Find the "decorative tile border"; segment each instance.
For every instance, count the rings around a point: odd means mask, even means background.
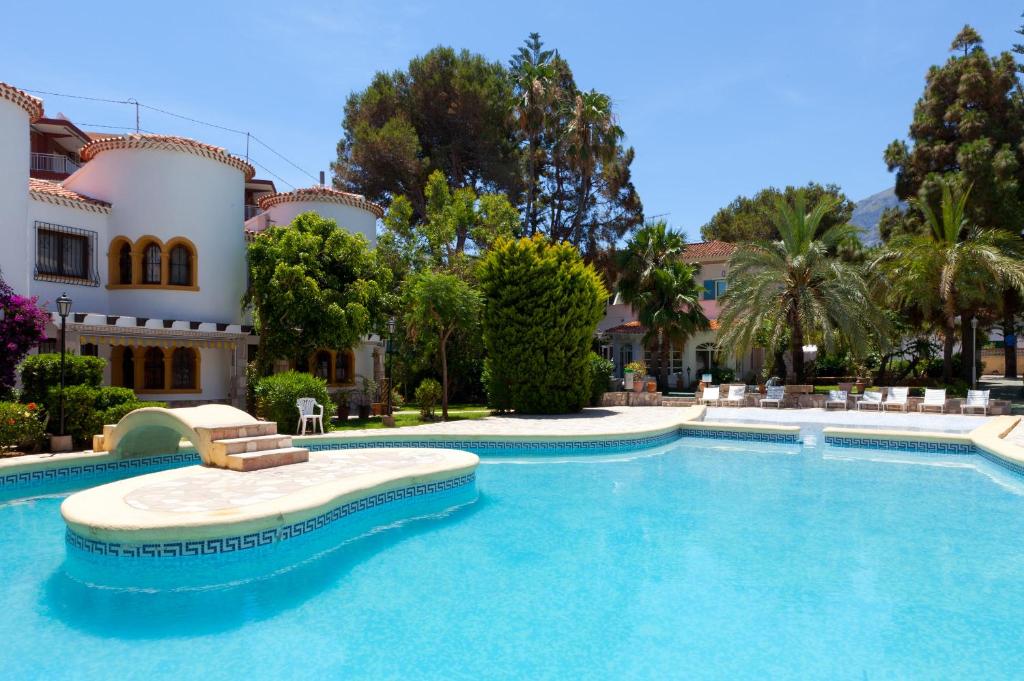
[[[976,448],[976,453],[982,457],[1018,475],[1024,476],[1024,466],[999,456],[980,446]]]
[[[783,433],[741,430],[725,430],[695,427],[682,427],[679,434],[684,437],[694,437],[716,439],[795,444],[800,443],[800,436],[798,432],[787,432]]]
[[[978,449],[972,444],[946,442],[927,440],[900,440],[885,438],[851,437],[847,436],[825,435],[824,440],[826,445],[845,448],[881,449],[937,454],[969,455],[978,453]]]
[[[597,440],[573,440],[525,441],[512,439],[500,440],[470,440],[439,438],[422,440],[353,438],[341,439],[321,444],[303,441],[300,445],[312,451],[375,448],[407,448],[411,447],[430,448],[438,447],[464,450],[472,452],[496,453],[525,450],[530,451],[612,451],[651,447],[667,444],[680,438],[680,429],[673,429],[658,435]]]
[[[66,534],[66,541],[69,547],[93,555],[122,558],[177,558],[228,554],[262,547],[298,538],[329,526],[338,521],[356,514],[397,502],[462,489],[475,483],[475,471],[462,476],[412,485],[372,495],[343,504],[312,518],[276,528],[271,528],[249,534],[201,540],[134,544],[107,542],[85,538],[68,528]]]
[[[55,467],[25,472],[12,473],[0,476],[0,491],[31,488],[53,483],[65,483],[91,479],[114,474],[139,474],[166,468],[171,468],[201,463],[200,456],[194,451],[187,450],[178,453],[67,466]]]

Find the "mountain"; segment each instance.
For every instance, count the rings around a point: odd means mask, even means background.
[[[856,202],[850,222],[862,229],[862,241],[867,245],[877,245],[880,241],[878,224],[883,211],[888,208],[906,206],[896,196],[892,187]]]

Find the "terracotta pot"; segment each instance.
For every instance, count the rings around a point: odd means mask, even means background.
[[[637,393],[643,392],[645,388],[645,381],[634,377],[633,386],[633,391]]]
[[[372,403],[372,414],[375,416],[381,416],[384,412],[384,403]]]
[[[371,406],[367,404],[361,404],[358,408],[358,418],[364,420],[370,417],[371,410]]]
[[[338,404],[337,409],[337,416],[339,420],[343,421],[347,421],[350,415],[350,407],[347,401]]]
[[[648,393],[652,393],[656,392],[657,388],[657,384],[656,381],[648,381],[647,384],[647,391]]]

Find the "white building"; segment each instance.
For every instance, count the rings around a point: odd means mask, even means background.
[[[0,83],[0,274],[18,293],[35,296],[53,313],[44,350],[55,351],[60,321],[53,301],[65,291],[73,301],[73,313],[67,320],[68,350],[107,358],[106,383],[134,388],[140,395],[179,404],[214,402],[244,403],[245,365],[257,343],[240,304],[246,285],[246,242],[271,224],[286,225],[301,212],[313,210],[376,244],[376,222],[383,210],[360,196],[322,187],[277,194],[272,182],[254,178],[253,166],[219,148],[187,138],[157,135],[113,136],[82,131],[66,119],[44,117],[43,102],[10,85]],[[357,375],[380,376],[379,342],[369,339],[354,351],[326,349],[309,358],[308,367],[338,389],[353,385]]]

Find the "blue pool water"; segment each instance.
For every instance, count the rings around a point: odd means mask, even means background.
[[[246,581],[244,566],[232,566],[239,580],[229,586],[185,591],[96,588],[76,580],[67,568],[59,495],[0,503],[0,679],[198,679],[514,679],[1019,678],[1024,660],[1024,483],[978,456],[940,456],[750,443],[691,440],[630,455],[485,459],[478,472],[479,499],[453,510],[365,536],[271,577]]]

